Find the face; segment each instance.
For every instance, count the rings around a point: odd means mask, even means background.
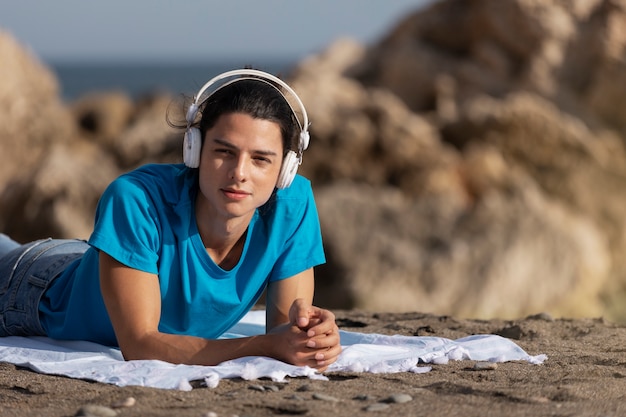
[[[224,221],[235,218],[249,221],[257,208],[267,202],[275,187],[282,163],[283,145],[281,131],[278,124],[269,120],[257,119],[242,113],[231,113],[220,116],[213,128],[206,132],[201,153],[199,172],[199,191],[196,202],[196,210],[199,223],[203,221]]]

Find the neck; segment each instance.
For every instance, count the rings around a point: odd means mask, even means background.
[[[235,267],[238,263],[241,257],[245,243],[247,232],[246,230],[238,239],[231,244],[218,248],[205,245],[207,253],[218,266],[225,270],[229,270]]]
[[[208,254],[217,265],[224,269],[228,270],[233,268],[238,263],[242,253],[246,238],[247,231],[252,215],[245,218],[216,219],[216,216],[206,212],[197,203],[196,208],[196,221],[200,236]]]

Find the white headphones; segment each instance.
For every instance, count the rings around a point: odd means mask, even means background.
[[[202,142],[200,129],[191,126],[195,121],[199,107],[221,88],[238,81],[250,79],[264,82],[273,87],[281,94],[291,109],[300,128],[299,140],[297,153],[292,150],[288,151],[283,159],[280,173],[277,182],[276,187],[280,189],[289,187],[296,175],[298,167],[302,162],[303,151],[307,149],[309,143],[308,118],[306,110],[301,100],[289,85],[275,76],[259,70],[245,69],[241,70],[234,70],[223,73],[209,80],[199,91],[194,98],[194,102],[189,107],[186,114],[187,128],[184,136],[183,151],[183,158],[185,165],[191,168],[199,167]],[[296,113],[282,91],[275,85],[277,84],[290,93],[298,104],[302,119],[302,124]],[[236,78],[218,85],[218,82],[232,77]],[[211,87],[215,87],[206,97],[201,98]]]

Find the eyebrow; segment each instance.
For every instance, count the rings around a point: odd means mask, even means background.
[[[215,143],[228,148],[238,150],[238,148],[231,143],[226,140],[216,138],[212,140]],[[266,156],[277,156],[277,153],[273,151],[269,150],[254,150],[253,153]]]

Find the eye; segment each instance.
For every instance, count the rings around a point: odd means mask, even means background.
[[[233,151],[227,148],[215,148],[214,151],[215,153],[223,155],[233,155]]]
[[[269,164],[273,161],[270,158],[262,156],[257,156],[253,158],[255,159],[254,160],[258,162],[258,163]]]

